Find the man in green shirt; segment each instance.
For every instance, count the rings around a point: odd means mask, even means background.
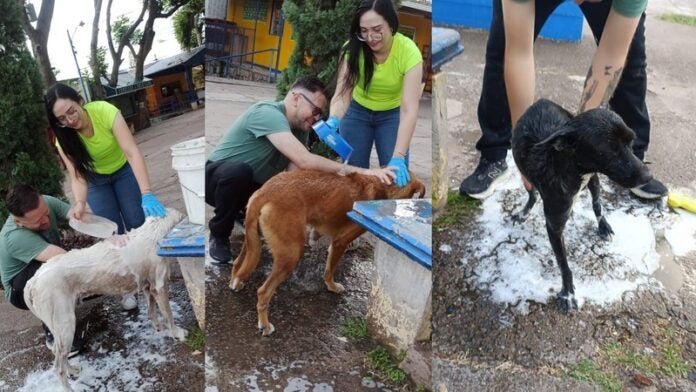
[[[6,199],[6,205],[10,214],[0,231],[0,274],[5,293],[5,298],[14,306],[20,309],[28,310],[24,298],[24,288],[27,282],[36,272],[40,267],[52,257],[66,252],[60,245],[60,233],[58,226],[58,219],[66,219],[70,208],[68,204],[51,196],[41,195],[28,185],[17,185],[8,192]],[[82,346],[83,331],[76,331],[75,337],[71,351],[70,356],[78,354]],[[53,337],[50,331],[44,326],[47,347],[52,348]]]
[[[209,254],[216,262],[227,263],[232,259],[229,240],[235,221],[241,218],[248,200],[255,190],[273,176],[285,170],[310,169],[347,174],[356,172],[379,177],[383,182],[390,183],[394,176],[391,168],[365,169],[343,164],[311,153],[307,149],[308,137],[314,123],[322,118],[327,101],[324,85],[318,78],[312,76],[297,79],[281,102],[263,101],[253,105],[235,121],[216,146],[206,161],[205,186],[205,202],[215,208],[213,217],[209,222],[210,233]]]

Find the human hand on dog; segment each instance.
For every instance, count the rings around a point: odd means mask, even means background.
[[[392,168],[388,167],[373,169],[364,169],[362,174],[374,176],[379,178],[381,182],[387,184],[391,184],[396,177],[395,173],[394,173]]]
[[[127,244],[128,236],[126,235],[114,235],[110,237],[105,240],[111,244],[113,248],[122,248],[126,246]]]
[[[141,205],[143,209],[144,213],[146,217],[152,216],[157,217],[166,217],[166,211],[162,205],[154,194],[149,192],[142,195],[142,201]]]
[[[410,181],[410,177],[405,161],[405,157],[401,156],[393,156],[387,165],[389,167],[393,168],[396,176],[396,183],[399,187],[403,187]]]

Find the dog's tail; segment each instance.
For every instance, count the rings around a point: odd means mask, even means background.
[[[232,273],[230,283],[230,288],[234,290],[239,290],[243,288],[243,283],[251,274],[257,266],[260,259],[262,244],[259,225],[259,218],[261,211],[261,207],[259,203],[255,203],[255,193],[250,199],[248,203],[245,220],[245,239],[240,254],[233,263],[234,267]]]

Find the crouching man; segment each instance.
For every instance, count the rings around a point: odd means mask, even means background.
[[[5,298],[15,307],[24,310],[29,310],[24,300],[24,289],[28,280],[32,278],[41,265],[52,257],[66,252],[60,245],[60,232],[58,228],[59,219],[67,219],[70,206],[63,201],[47,195],[41,195],[28,185],[17,185],[10,190],[6,197],[6,206],[10,214],[0,231],[0,274],[5,292]],[[82,349],[84,331],[77,329],[69,357],[77,355]],[[52,349],[53,341],[53,335],[44,324],[47,348]]]

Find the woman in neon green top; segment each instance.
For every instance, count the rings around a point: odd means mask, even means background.
[[[85,212],[87,203],[95,214],[109,219],[117,223],[119,234],[143,224],[146,216],[164,216],[167,212],[151,191],[149,177],[144,160],[126,123],[118,108],[105,101],[95,101],[82,105],[82,100],[76,90],[66,85],[58,83],[49,88],[46,95],[46,109],[50,125],[57,138],[57,144],[60,155],[69,172],[74,200],[69,216],[80,219]]]
[[[409,147],[415,128],[421,91],[422,67],[422,55],[413,41],[397,32],[399,24],[397,14],[390,0],[362,0],[351,23],[349,40],[342,52],[336,91],[331,101],[330,116],[326,123],[335,129],[340,128],[340,133],[354,149],[349,161],[351,165],[368,168],[373,143],[376,148],[380,166],[390,166],[395,169],[396,181],[399,186],[404,186],[409,180],[407,168]]]

